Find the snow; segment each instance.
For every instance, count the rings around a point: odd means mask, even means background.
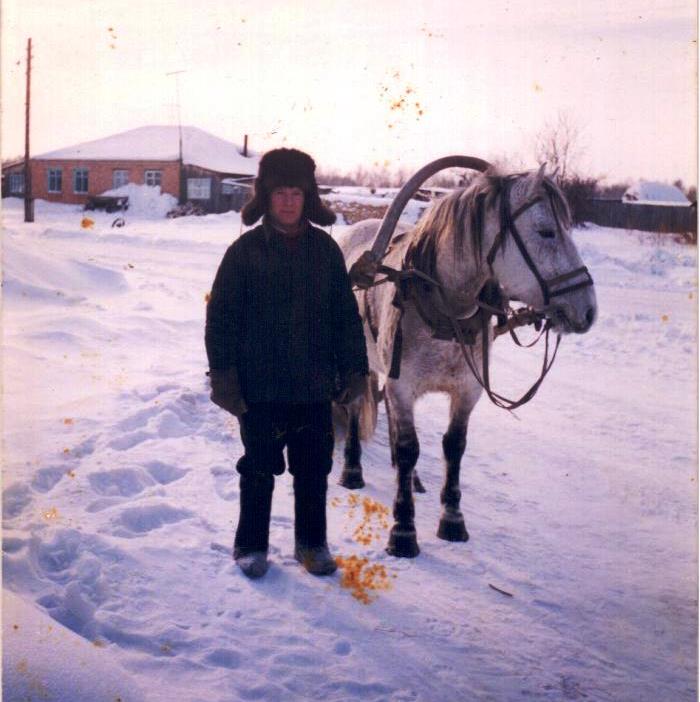
[[[56,622],[39,606],[31,604],[7,590],[3,590],[3,643],[4,655],[3,668],[5,700],[64,700],[72,702],[94,702],[101,700],[128,702],[145,702],[144,692],[135,685],[134,681],[124,676],[123,670],[108,652]]]
[[[143,184],[129,183],[114,189],[107,190],[101,195],[112,196],[129,196],[128,213],[132,216],[137,216],[143,218],[162,218],[178,204],[177,198],[167,193],[162,193],[160,186],[151,186]]]
[[[124,160],[175,161],[179,159],[179,142],[180,132],[178,126],[153,125],[141,127],[100,139],[52,151],[35,156],[37,160],[79,159],[94,160]],[[258,168],[258,155],[250,152],[250,156],[243,157],[241,148],[234,144],[193,126],[182,126],[182,154],[184,164],[197,166],[221,173],[230,173],[242,175],[256,175]]]
[[[623,202],[638,204],[665,205],[666,206],[689,206],[691,203],[680,189],[673,185],[658,182],[640,181],[630,187],[623,195]]]
[[[358,186],[336,186],[328,193],[323,195],[323,199],[333,208],[334,203],[345,205],[379,207],[388,208],[399,189],[392,188],[375,189],[374,193],[365,188]],[[402,212],[401,216],[407,223],[415,224],[430,203],[414,199],[409,199]]]
[[[383,410],[376,437],[364,447],[365,490],[351,494],[330,481],[329,546],[349,564],[332,578],[314,579],[293,560],[293,502],[289,475],[276,479],[271,535],[271,569],[262,581],[247,581],[236,568],[230,554],[239,503],[235,462],[242,451],[236,422],[209,402],[203,341],[205,298],[224,250],[242,229],[237,213],[171,220],[146,219],[128,210],[125,228],[111,229],[112,215],[96,211],[92,228],[84,229],[78,207],[37,202],[35,223],[23,224],[21,200],[4,200],[3,418],[4,694],[7,699],[25,699],[27,674],[52,700],[114,702],[106,683],[119,672],[123,699],[194,702],[324,699],[330,701],[565,700],[627,701],[694,700],[697,695],[697,329],[697,250],[657,236],[596,227],[575,230],[575,240],[596,282],[601,317],[588,335],[564,337],[556,363],[535,400],[511,415],[482,399],[471,419],[462,475],[462,505],[471,538],[467,544],[446,543],[436,538],[442,477],[441,440],[449,410],[444,396],[428,395],[415,408],[422,453],[417,466],[428,493],[416,496],[416,518],[421,554],[414,560],[393,559],[384,552],[394,491]],[[540,358],[502,338],[494,345],[493,380],[497,390],[516,396],[537,375]],[[376,585],[364,603],[349,585],[350,565],[370,571]],[[79,690],[67,690],[67,657],[80,669]],[[337,446],[333,479],[338,477],[343,447]],[[67,648],[95,658],[56,656]]]

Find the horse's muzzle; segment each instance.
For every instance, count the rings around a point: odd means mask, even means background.
[[[567,305],[557,304],[548,307],[545,311],[546,316],[550,321],[553,329],[563,334],[573,333],[580,334],[588,332],[594,323],[597,316],[597,311],[595,306],[588,306],[582,314],[578,314]]]

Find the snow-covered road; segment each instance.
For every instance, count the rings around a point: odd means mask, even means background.
[[[396,560],[383,552],[388,532],[382,506],[391,507],[394,485],[383,413],[376,438],[364,449],[366,489],[354,495],[333,484],[329,497],[329,542],[337,555],[367,559],[369,604],[361,602],[341,580],[348,567],[331,579],[313,579],[293,559],[292,485],[287,474],[276,480],[271,536],[273,566],[263,581],[249,582],[235,569],[229,553],[239,504],[235,464],[241,450],[236,422],[209,402],[203,341],[205,299],[222,253],[241,228],[237,214],[160,221],[129,217],[124,229],[111,228],[112,215],[96,214],[92,228],[81,229],[82,213],[73,207],[38,203],[36,224],[23,224],[20,200],[3,201],[4,587],[17,595],[50,638],[67,628],[93,645],[108,665],[124,671],[123,701],[229,702],[248,699],[345,701],[562,700],[628,701],[695,700],[697,695],[697,250],[640,234],[594,227],[575,231],[575,240],[596,281],[600,317],[588,335],[564,337],[555,366],[535,400],[512,415],[482,400],[472,417],[462,472],[463,508],[471,539],[467,544],[446,543],[436,538],[442,477],[441,436],[448,416],[446,399],[435,394],[422,399],[416,411],[421,451],[418,468],[428,492],[415,498],[421,555],[413,560]],[[27,630],[13,628],[13,598],[4,609],[5,694],[40,681],[50,691],[51,675],[25,658]],[[516,395],[537,374],[540,356],[500,339],[494,348],[494,384],[507,395]],[[101,667],[90,662],[97,686]],[[86,689],[84,700],[99,701]]]

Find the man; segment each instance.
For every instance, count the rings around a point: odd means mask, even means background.
[[[262,223],[239,238],[227,250],[215,278],[207,308],[205,340],[208,355],[213,402],[238,417],[245,453],[236,466],[240,475],[240,516],[234,544],[234,558],[247,577],[262,577],[268,569],[267,551],[274,476],[285,472],[284,447],[293,479],[295,502],[295,557],[313,575],[327,575],[337,570],[326,541],[326,505],[327,477],[332,468],[333,436],[330,400],[346,403],[359,396],[367,386],[368,365],[363,330],[340,248],[328,234],[310,223],[326,226],[335,222],[335,214],[320,202],[313,158],[299,150],[282,148],[268,152],[261,159],[253,197],[242,210],[242,222],[249,227],[262,217]]]

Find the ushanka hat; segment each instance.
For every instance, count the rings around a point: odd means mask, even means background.
[[[327,226],[336,222],[336,214],[322,203],[315,178],[315,161],[307,154],[296,149],[280,148],[266,152],[260,161],[252,199],[247,202],[241,211],[242,221],[247,226],[254,224],[257,220],[269,211],[270,195],[275,187],[297,187],[303,190],[305,195],[303,217],[322,226]]]

